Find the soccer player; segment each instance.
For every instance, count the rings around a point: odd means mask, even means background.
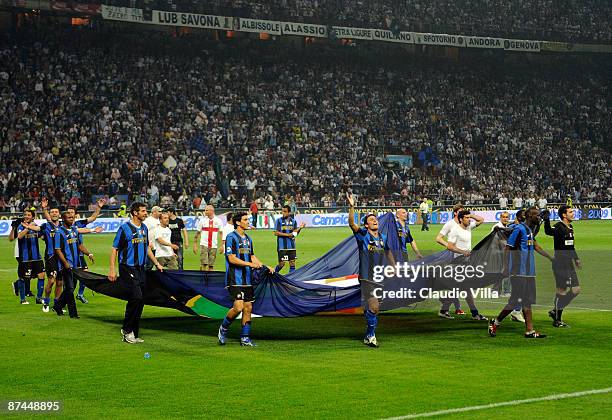
[[[178,270],[178,262],[176,252],[178,251],[179,247],[171,242],[172,231],[169,227],[169,216],[168,212],[162,212],[160,216],[160,225],[155,230],[154,234],[155,248],[156,250],[155,255],[161,266],[167,269],[174,270]]]
[[[76,219],[77,215],[75,206],[69,206],[66,210],[73,214],[74,224],[78,230],[80,236],[79,241],[84,244],[83,234],[98,233],[102,232],[102,227],[98,227],[94,229],[87,228],[87,225],[94,222],[99,216],[103,207],[106,203],[106,199],[102,198],[97,200],[97,205],[92,215],[85,219]],[[84,283],[80,282],[77,295],[77,299],[84,304],[90,303],[84,296],[84,292],[86,287]],[[84,254],[79,254],[79,265],[76,267],[88,272],[88,266]],[[75,283],[75,289],[76,287],[76,281]]]
[[[196,227],[196,231],[193,248],[193,252],[197,255],[198,242],[200,246],[200,271],[212,271],[213,269],[216,258],[218,245],[218,236],[223,226],[221,220],[215,216],[214,207],[208,204],[205,208],[205,217],[199,219]]]
[[[80,241],[80,235],[74,223],[74,215],[72,211],[68,210],[62,213],[62,225],[56,229],[54,237],[54,243],[55,253],[57,257],[59,271],[58,275],[62,278],[63,290],[59,298],[53,305],[53,310],[59,316],[64,316],[63,310],[64,306],[68,307],[69,316],[72,318],[80,318],[78,314],[74,294],[75,286],[72,271],[73,268],[78,268],[80,264],[80,253],[88,255],[90,262],[94,262],[93,254],[88,251]]]
[[[146,275],[145,268],[148,257],[159,270],[163,272],[163,268],[159,263],[153,253],[148,240],[148,229],[143,223],[147,216],[146,204],[139,202],[134,202],[130,209],[131,219],[120,226],[114,239],[110,257],[110,265],[108,279],[112,282],[119,280],[120,284],[130,293],[127,303],[123,325],[121,330],[123,341],[132,344],[145,342],[139,336],[139,324],[144,306],[143,293],[146,281]],[[119,278],[115,267],[117,256],[119,260]]]
[[[175,252],[177,256],[178,268],[179,270],[183,270],[184,264],[183,266],[184,258],[183,253],[184,247],[187,248],[189,247],[189,238],[187,230],[183,219],[177,216],[174,208],[168,209],[169,219],[169,227],[172,233],[171,238],[171,243],[178,246],[178,248]]]
[[[552,259],[537,243],[534,237],[533,227],[539,224],[539,209],[532,207],[525,211],[525,220],[515,227],[508,239],[506,247],[509,251],[509,272],[511,280],[512,292],[508,302],[496,318],[489,320],[488,330],[491,337],[495,337],[499,326],[505,317],[510,314],[517,305],[522,305],[525,322],[525,338],[543,338],[547,336],[535,330],[533,326],[531,306],[536,302],[535,262],[534,251],[538,252],[551,260]]]
[[[396,225],[398,233],[400,240],[401,249],[406,261],[409,261],[407,246],[409,244],[415,253],[417,258],[422,260],[423,256],[418,249],[416,242],[413,238],[410,231],[407,220],[408,218],[408,213],[405,209],[401,208],[396,211]]]
[[[25,298],[25,281],[34,278],[38,278],[36,304],[43,304],[44,280],[45,276],[43,258],[40,252],[38,240],[43,234],[41,228],[34,223],[35,216],[34,211],[30,209],[25,209],[22,223],[18,226],[16,230],[11,230],[11,234],[17,234],[16,238],[18,241],[20,264],[19,265],[19,289],[21,304],[29,304]]]
[[[62,280],[58,275],[58,263],[57,256],[55,252],[55,235],[57,230],[60,226],[60,211],[58,206],[52,206],[48,209],[48,202],[46,198],[41,199],[41,205],[43,209],[43,213],[47,220],[41,227],[46,247],[45,254],[45,269],[47,276],[47,282],[44,291],[43,307],[42,309],[45,313],[49,312],[50,296],[53,289],[55,287],[54,307],[58,300],[62,293],[63,284]]]
[[[277,219],[274,234],[277,238],[277,246],[278,264],[275,269],[275,272],[280,272],[287,261],[289,264],[289,273],[295,271],[296,249],[296,241],[297,236],[305,226],[304,222],[298,227],[295,218],[291,215],[289,206],[285,204],[282,208],[282,217]]]
[[[510,232],[519,224],[525,221],[524,212],[523,208],[516,211],[514,223],[510,223],[510,216],[508,212],[503,212],[500,216],[500,222],[499,222],[493,226],[492,230],[499,228]],[[510,314],[512,321],[525,323],[521,304],[519,302]],[[502,280],[502,297],[511,297],[511,287],[510,278],[508,276]]]
[[[14,256],[17,262],[18,271],[18,275],[17,280],[12,282],[12,288],[15,296],[19,296],[19,268],[20,262],[18,241],[14,240],[17,238],[17,230],[18,226],[22,223],[23,219],[19,218],[11,221],[11,229],[9,233],[9,242],[15,242],[14,249]]]
[[[241,312],[242,314],[242,326],[240,342],[241,346],[256,346],[250,338],[252,305],[255,299],[252,281],[253,270],[264,266],[255,255],[251,238],[245,233],[249,226],[249,216],[242,211],[233,216],[235,230],[227,235],[225,251],[226,271],[225,280],[229,295],[234,300],[233,305],[227,313],[218,330],[218,340],[220,345],[224,345],[231,324]],[[273,273],[272,268],[268,267],[269,273]]]
[[[483,223],[483,218],[476,219],[472,219],[476,216],[471,215],[469,210],[460,210],[457,216],[459,224],[452,229],[448,236],[447,245],[447,249],[454,253],[455,258],[463,256],[468,257],[470,256],[472,247],[471,242],[472,234],[471,230]],[[478,309],[476,308],[474,298],[471,293],[468,293],[466,300],[470,308],[472,319],[480,321],[484,321],[488,320],[486,317],[479,313]],[[443,306],[441,312],[444,311],[448,314],[448,308]],[[477,222],[472,224],[473,220],[477,220]]]
[[[348,214],[349,225],[357,242],[359,253],[359,280],[361,289],[362,297],[367,303],[367,308],[365,312],[367,327],[363,343],[370,347],[379,347],[375,333],[378,322],[379,302],[375,294],[378,287],[376,282],[373,281],[373,271],[375,266],[390,265],[395,265],[395,261],[390,252],[386,236],[379,231],[377,217],[373,214],[366,215],[364,221],[365,228],[361,228],[355,223],[354,218],[355,211],[354,206],[354,199],[352,195],[347,192],[347,198],[349,206],[349,216]],[[388,259],[385,265],[385,253]]]
[[[560,221],[551,227],[549,213],[545,212],[543,215],[545,231],[546,235],[554,236],[554,244],[555,254],[552,265],[556,283],[556,295],[554,301],[554,306],[552,310],[548,312],[549,316],[553,319],[553,326],[558,328],[569,327],[561,318],[564,309],[580,292],[580,286],[575,268],[582,269],[582,264],[575,250],[574,239],[574,231],[571,223],[574,219],[574,209],[564,205],[559,208],[558,213]]]

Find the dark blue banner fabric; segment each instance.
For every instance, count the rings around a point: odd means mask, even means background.
[[[419,292],[426,289],[438,290],[452,288],[466,289],[487,286],[501,280],[505,265],[504,239],[507,235],[501,231],[492,232],[476,246],[469,259],[454,258],[452,253],[446,250],[403,265],[408,255],[401,249],[394,214],[388,213],[379,218],[380,232],[387,237],[388,250],[384,263],[395,266],[403,267],[404,271],[381,279],[374,284],[385,292],[385,297],[380,299],[381,309],[388,310],[406,306],[426,299]],[[356,241],[352,235],[324,255],[285,276],[262,269],[255,271],[255,299],[253,313],[264,316],[277,317],[295,317],[359,307],[361,303],[360,285],[354,282],[359,270],[359,253]],[[178,271],[148,272],[145,304],[174,308],[195,315],[192,302],[201,297],[223,307],[231,308],[232,302],[225,288],[223,272]],[[127,299],[126,292],[116,283],[111,283],[102,275],[75,270],[75,276],[93,290],[120,299]],[[457,266],[482,264],[484,275],[478,278],[459,279],[465,276],[448,276],[449,272],[457,272]],[[352,287],[336,287],[333,283],[348,277],[353,280]],[[387,298],[390,294],[403,297]]]

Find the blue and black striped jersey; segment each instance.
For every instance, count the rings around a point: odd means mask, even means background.
[[[297,221],[292,217],[290,216],[286,218],[280,217],[276,222],[276,231],[288,234],[293,232],[297,227]],[[277,250],[290,250],[295,249],[295,237],[282,237],[278,236],[277,239]]]
[[[377,236],[372,235],[366,228],[360,228],[354,235],[358,245],[360,266],[359,269],[359,279],[372,280],[373,278],[374,265],[386,265],[386,258],[385,251],[389,250],[387,239],[385,235],[379,232]]]
[[[27,229],[28,231],[24,237],[18,240],[19,256],[23,262],[42,260],[42,256],[40,252],[38,238],[43,236],[42,230],[38,232],[30,229],[25,228],[21,223],[17,228],[17,234]]]
[[[250,267],[234,265],[230,263],[228,256],[233,255],[242,260],[248,262],[252,262],[251,257],[253,254],[253,243],[248,235],[241,236],[237,231],[235,231],[227,235],[225,246],[226,272],[225,280],[226,282],[226,286],[252,286],[252,268]]]
[[[146,225],[142,224],[138,227],[134,225],[130,220],[120,226],[114,239],[113,248],[118,250],[119,263],[131,266],[145,266],[148,258],[147,251],[149,245],[148,240],[148,230]]]
[[[80,266],[79,251],[79,247],[80,241],[78,232],[76,226],[73,225],[69,228],[61,225],[56,231],[54,237],[54,248],[61,250],[68,263],[70,264],[71,268],[77,268]],[[61,272],[64,268],[62,264],[58,259],[58,267]]]

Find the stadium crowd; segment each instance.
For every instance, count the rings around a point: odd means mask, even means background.
[[[567,193],[576,201],[612,201],[612,160],[607,145],[611,130],[608,80],[600,72],[584,73],[558,66],[555,76],[528,70],[502,71],[494,64],[403,63],[390,57],[361,58],[356,54],[312,48],[296,54],[279,45],[260,43],[225,48],[217,42],[204,49],[200,40],[132,36],[103,34],[85,30],[57,31],[39,38],[21,33],[19,40],[5,37],[0,45],[0,211],[38,203],[43,194],[64,204],[87,205],[96,194],[114,197],[122,194],[157,205],[203,208],[205,204],[246,207],[256,198],[293,196],[298,206],[344,205],[343,192],[350,189],[361,197],[358,204],[383,205],[417,203],[424,194],[442,200],[476,203],[498,202],[500,197],[545,198],[550,202],[564,201]],[[383,160],[385,151],[411,156],[415,165],[388,167]]]
[[[612,14],[609,2],[594,0],[517,0],[513,1],[495,0],[385,0],[377,1],[355,0],[272,0],[262,1],[240,0],[103,0],[105,4],[128,6],[158,10],[178,11],[299,22],[374,28],[392,28],[398,23],[401,30],[423,32],[526,38],[560,41],[612,42]]]

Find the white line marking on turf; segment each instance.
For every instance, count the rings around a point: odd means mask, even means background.
[[[569,309],[585,310],[589,311],[608,312],[612,312],[612,310],[608,309],[586,308],[588,307],[576,307],[572,305],[568,306]],[[493,300],[475,300],[475,302],[480,303],[503,303],[503,301]],[[531,306],[547,308],[552,306],[550,305],[544,305],[534,304]]]
[[[603,394],[612,392],[612,387],[608,388],[596,389],[571,393],[555,394],[543,397],[532,398],[520,400],[516,400],[494,403],[483,405],[472,406],[422,413],[413,414],[402,416],[389,418],[385,420],[400,420],[445,415],[473,411],[509,406],[514,406],[518,405],[544,401],[549,401],[580,397],[590,395],[599,394]]]

